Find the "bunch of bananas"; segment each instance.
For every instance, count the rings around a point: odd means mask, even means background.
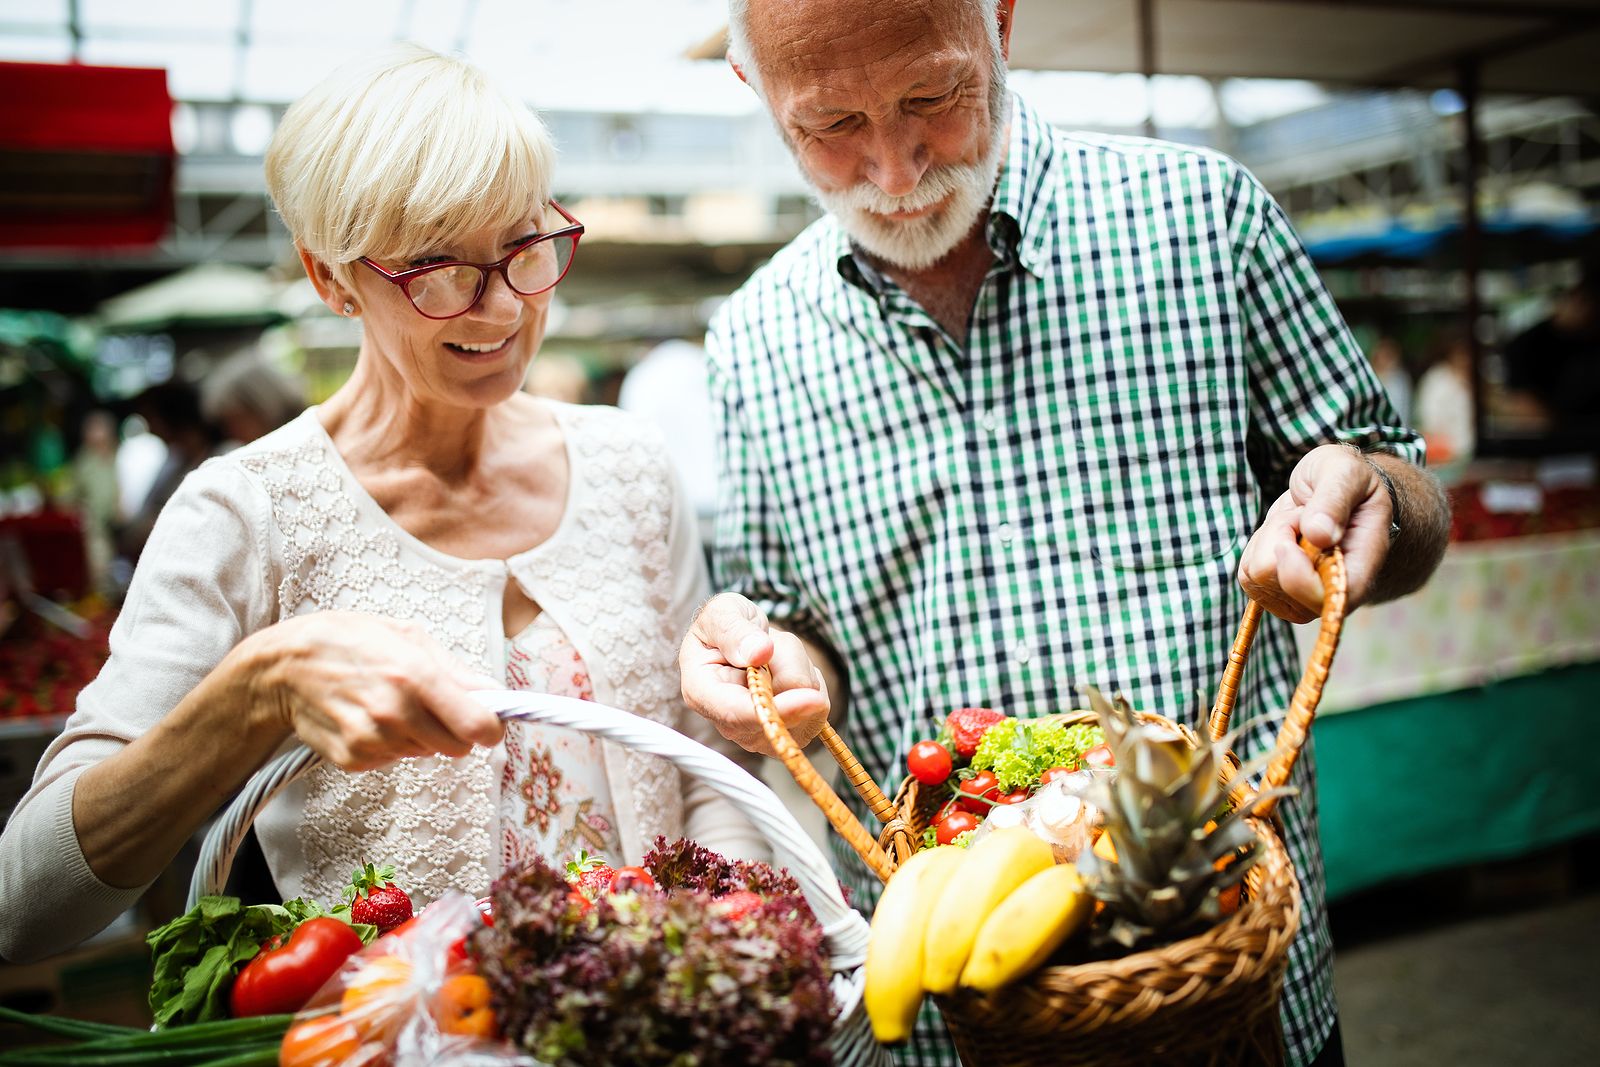
[[[968,850],[953,845],[930,848],[913,855],[890,879],[873,917],[865,970],[865,1004],[876,1038],[887,1045],[908,1039],[925,991],[946,995],[959,985],[988,993],[1037,969],[1092,913],[1092,901],[1072,864],[1056,865],[1050,846],[1022,826],[993,831]]]

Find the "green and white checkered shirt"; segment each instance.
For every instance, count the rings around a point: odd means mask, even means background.
[[[950,709],[977,704],[1028,717],[1080,706],[1080,685],[1125,693],[1136,706],[1198,724],[1200,697],[1214,691],[1246,602],[1234,576],[1249,535],[1303,453],[1333,439],[1386,448],[1420,463],[1420,438],[1403,428],[1278,206],[1239,164],[1210,151],[1159,142],[1056,132],[1014,96],[1009,149],[985,232],[996,261],[978,293],[966,337],[953,338],[903,292],[860,260],[832,217],[816,222],[768,263],[720,309],[709,340],[723,482],[715,550],[717,586],[746,594],[778,624],[814,636],[836,650],[850,677],[846,739],[875,778],[893,789],[914,741],[934,735]],[[1309,746],[1295,772],[1302,793],[1282,809],[1306,904],[1284,992],[1283,1015],[1292,1063],[1307,1063],[1321,1047],[1336,1015]],[[1235,721],[1255,720],[1238,746],[1246,758],[1269,747],[1300,668],[1289,625],[1270,618],[1256,640]],[[879,887],[842,843],[836,858],[867,912]],[[936,1038],[903,1052],[905,1064],[955,1063]]]

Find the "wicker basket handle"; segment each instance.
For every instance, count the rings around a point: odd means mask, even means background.
[[[1302,538],[1298,543],[1316,568],[1322,583],[1324,595],[1318,638],[1294,692],[1263,780],[1268,789],[1286,784],[1309,734],[1337,648],[1347,605],[1347,578],[1342,551],[1336,546],[1324,552]],[[1226,734],[1249,652],[1264,610],[1259,603],[1251,599],[1234,641],[1209,721],[1210,736],[1215,740]],[[1257,804],[1254,815],[1268,817],[1277,804],[1274,797]]]
[[[489,690],[471,694],[504,719],[536,722],[576,730],[664,759],[681,772],[704,783],[735,804],[774,849],[797,882],[824,931],[835,970],[857,967],[864,958],[867,936],[866,920],[844,901],[838,882],[821,850],[772,791],[723,754],[706,747],[666,725],[590,701],[533,693]],[[188,907],[193,908],[200,896],[221,892],[240,841],[259,812],[287,785],[322,762],[310,748],[299,746],[266,764],[208,829],[191,883]]]
[[[881,791],[835,731],[825,725],[821,735],[827,748],[844,770],[847,777],[879,819],[886,823],[884,838],[893,838],[896,858],[892,859],[844,804],[831,787],[816,770],[790,734],[774,704],[770,673],[766,667],[749,667],[747,671],[747,681],[757,715],[769,742],[796,782],[812,799],[834,828],[885,883],[898,864],[911,856],[914,846],[892,803]]]

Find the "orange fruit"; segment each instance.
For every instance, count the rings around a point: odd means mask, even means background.
[[[443,1033],[492,1040],[498,1036],[497,1020],[490,1002],[490,987],[482,976],[475,974],[462,974],[448,978],[441,987],[434,1000],[434,1014]]]
[[[332,1015],[308,1019],[294,1024],[285,1035],[279,1050],[279,1067],[336,1067],[352,1057],[362,1045],[362,1038],[354,1026],[344,1018]]]

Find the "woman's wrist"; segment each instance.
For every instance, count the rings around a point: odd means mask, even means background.
[[[279,624],[245,637],[225,658],[221,666],[226,673],[222,690],[216,696],[237,712],[242,711],[252,734],[267,737],[273,749],[293,732],[294,726],[290,711],[294,665],[308,652],[292,629]]]

